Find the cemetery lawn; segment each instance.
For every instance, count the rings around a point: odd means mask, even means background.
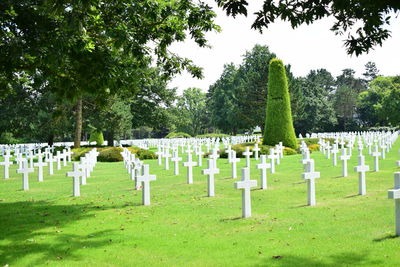
[[[157,166],[157,160],[149,160],[151,174],[157,174],[157,180],[151,183],[151,206],[141,206],[141,191],[134,190],[134,186],[122,163],[98,163],[86,185],[81,187],[81,197],[72,197],[72,178],[65,177],[65,173],[73,168],[71,164],[49,177],[45,168],[44,182],[38,183],[36,174],[30,174],[30,191],[21,191],[21,176],[15,173],[15,163],[10,170],[10,180],[0,180],[0,266],[37,266],[44,265],[67,266],[348,266],[400,266],[400,238],[394,237],[394,200],[387,200],[387,190],[393,187],[393,173],[400,170],[395,164],[400,146],[399,140],[385,159],[380,161],[380,172],[367,172],[367,196],[358,196],[358,175],[352,170],[358,161],[355,154],[349,162],[349,177],[342,179],[340,160],[336,168],[319,152],[315,152],[310,156],[315,159],[316,171],[321,171],[321,178],[316,181],[317,207],[307,207],[306,183],[301,179],[302,167],[299,155],[285,156],[273,175],[268,173],[268,190],[251,190],[252,218],[241,219],[241,190],[234,190],[234,180],[230,178],[231,168],[226,159],[218,159],[220,174],[216,176],[215,187],[216,197],[207,198],[207,180],[198,167],[194,168],[194,185],[186,185],[186,168],[180,167],[181,176],[174,176],[172,163],[169,171],[164,171],[162,166]],[[251,176],[260,184],[259,173],[252,158]],[[373,170],[373,158],[366,155],[366,162]],[[246,164],[242,158],[238,166],[238,177],[241,173],[240,168]]]

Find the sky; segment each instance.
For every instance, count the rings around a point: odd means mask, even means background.
[[[344,46],[343,36],[337,36],[329,30],[333,23],[333,19],[325,18],[310,25],[303,25],[293,30],[288,22],[278,21],[273,24],[261,34],[250,28],[255,16],[251,14],[259,8],[255,5],[250,5],[248,11],[248,17],[241,16],[234,18],[226,16],[225,12],[215,6],[214,0],[206,1],[212,6],[217,14],[216,22],[223,30],[219,33],[208,33],[207,38],[212,48],[200,48],[191,40],[174,44],[170,50],[182,56],[192,59],[195,64],[203,68],[204,79],[200,80],[185,72],[177,76],[170,82],[169,87],[177,87],[179,95],[188,87],[199,87],[205,92],[221,75],[224,64],[231,63],[240,64],[246,51],[251,50],[256,44],[265,45],[285,63],[291,65],[291,69],[295,76],[305,76],[312,69],[325,68],[335,76],[339,75],[344,68],[353,68],[356,72],[356,76],[360,77],[364,71],[364,65],[369,61],[375,62],[381,74],[387,76],[400,74],[400,16],[391,20],[391,25],[387,27],[391,32],[392,37],[386,40],[381,47],[377,47],[372,51],[357,57],[348,55]]]

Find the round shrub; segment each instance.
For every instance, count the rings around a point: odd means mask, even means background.
[[[100,162],[115,162],[122,161],[123,159],[121,153],[123,150],[122,148],[116,147],[109,147],[111,148],[107,148],[100,151],[97,159]]]
[[[82,147],[80,148],[75,148],[70,151],[74,153],[72,154],[71,159],[74,161],[78,161],[81,159],[79,158],[83,156],[93,148]],[[61,151],[62,153],[62,148]]]

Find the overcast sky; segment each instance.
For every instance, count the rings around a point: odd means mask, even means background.
[[[331,18],[320,20],[311,25],[303,25],[293,31],[289,23],[277,22],[273,24],[261,34],[250,28],[255,17],[251,12],[256,10],[258,6],[251,6],[248,17],[241,16],[236,18],[227,17],[223,11],[215,7],[214,0],[207,0],[209,4],[213,6],[217,14],[216,23],[222,27],[222,33],[210,33],[206,36],[212,48],[200,48],[191,40],[172,45],[171,50],[191,59],[198,65],[203,68],[204,79],[200,80],[192,78],[189,74],[183,73],[175,77],[170,83],[170,87],[177,87],[180,93],[188,87],[198,87],[206,91],[221,75],[224,64],[232,62],[237,65],[241,63],[242,57],[246,51],[251,49],[257,44],[269,46],[270,51],[275,53],[286,64],[291,64],[292,70],[295,76],[304,76],[312,69],[325,68],[335,76],[339,75],[342,69],[351,68],[356,71],[356,76],[361,76],[364,70],[364,65],[369,61],[374,61],[382,75],[400,75],[400,18],[393,19],[388,29],[392,31],[392,37],[385,41],[382,47],[377,47],[370,53],[357,57],[347,55],[343,43],[344,36],[337,36],[329,30],[333,23]]]

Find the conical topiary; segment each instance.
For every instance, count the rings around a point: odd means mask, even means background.
[[[89,142],[96,142],[96,145],[102,145],[104,143],[104,139],[103,134],[101,131],[95,130],[90,134]]]
[[[292,117],[291,113],[290,98],[288,89],[288,85],[285,68],[283,62],[277,58],[271,60],[269,65],[268,86],[268,91],[266,111],[266,120],[264,134],[263,144],[268,145],[275,145],[282,141],[284,146],[289,147],[294,149],[297,148],[297,143],[294,130]]]

